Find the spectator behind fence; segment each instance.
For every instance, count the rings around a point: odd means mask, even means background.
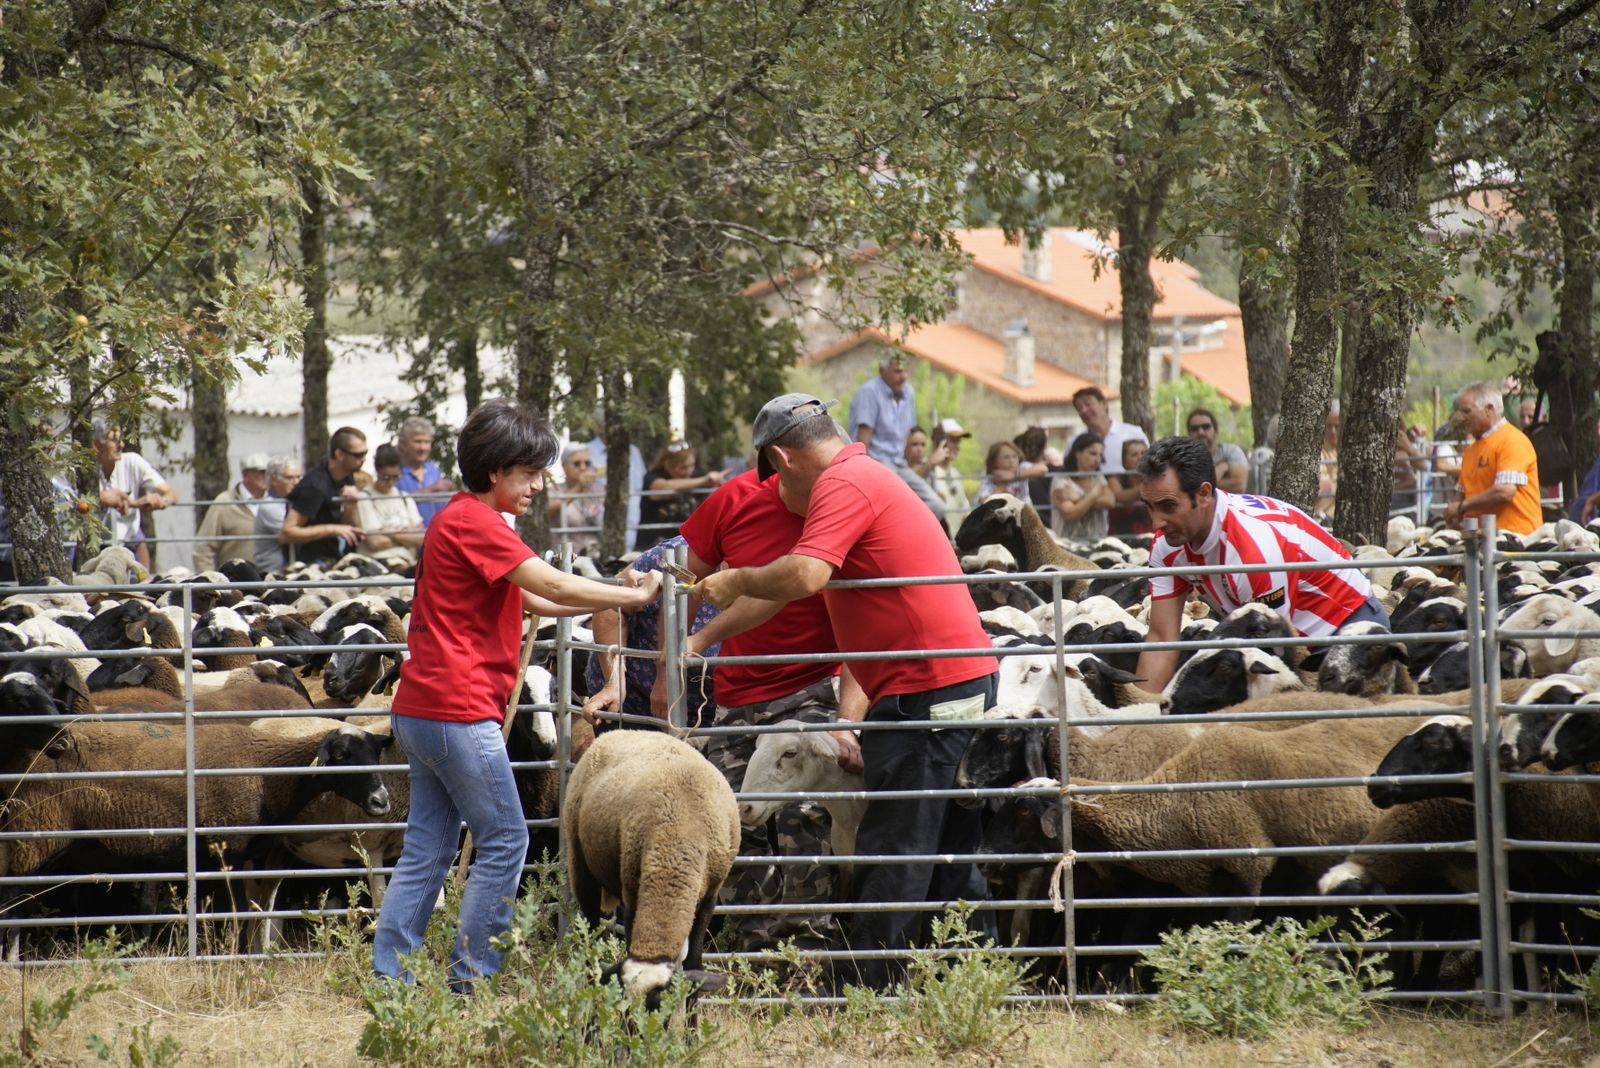
[[[1397,430],[1393,460],[1393,475],[1390,506],[1390,511],[1414,515],[1423,501],[1422,494],[1426,477],[1427,457],[1423,449],[1419,447],[1402,424]]]
[[[278,537],[279,543],[294,547],[291,555],[298,560],[315,563],[335,560],[359,541],[362,531],[354,524],[354,503],[360,494],[353,477],[361,468],[368,452],[365,435],[353,427],[342,427],[331,435],[328,460],[305,474],[287,498],[288,506]]]
[[[1116,536],[1151,533],[1152,525],[1149,510],[1139,495],[1144,479],[1137,469],[1148,450],[1148,444],[1135,438],[1123,442],[1122,473],[1106,476],[1116,502],[1107,513],[1107,533]]]
[[[1264,438],[1250,453],[1250,470],[1248,482],[1248,492],[1258,495],[1265,494],[1270,491],[1272,473],[1275,457],[1275,445],[1281,420],[1279,415],[1274,414],[1268,421]]]
[[[1029,500],[1028,482],[1020,477],[1021,454],[1014,444],[1008,441],[1002,441],[991,445],[985,460],[985,474],[979,485],[977,497],[980,501],[995,493],[1008,493],[1025,501]]]
[[[1499,529],[1528,535],[1544,521],[1538,495],[1537,459],[1532,443],[1523,431],[1511,425],[1502,415],[1502,398],[1497,384],[1479,381],[1464,387],[1457,395],[1454,411],[1465,431],[1475,439],[1462,454],[1459,485],[1454,498],[1444,511],[1444,522],[1457,526],[1468,515],[1494,515]]]
[[[1058,455],[1053,466],[1046,458],[1048,439],[1046,431],[1042,427],[1030,425],[1012,439],[1021,456],[1018,468],[1018,476],[1028,480],[1028,501],[1042,512],[1051,505],[1052,475],[1061,469],[1061,459]]]
[[[1334,515],[1338,484],[1338,455],[1340,424],[1339,401],[1333,400],[1325,416],[1324,433],[1319,456],[1318,488],[1314,514],[1320,518],[1329,519]]]
[[[1146,480],[1140,490],[1160,536],[1152,544],[1149,564],[1152,568],[1235,567],[1247,564],[1326,563],[1350,559],[1348,552],[1330,533],[1297,507],[1269,497],[1236,495],[1214,488],[1215,471],[1209,448],[1195,438],[1169,437],[1152,446],[1139,467]],[[1322,638],[1365,620],[1389,625],[1389,617],[1373,596],[1370,582],[1359,570],[1325,570],[1226,572],[1189,577],[1179,574],[1152,577],[1148,643],[1177,642],[1184,619],[1184,605],[1191,589],[1199,588],[1207,601],[1226,613],[1255,602],[1278,612],[1300,635]],[[1164,689],[1174,674],[1180,655],[1174,650],[1144,650],[1135,669],[1152,693]]]
[[[806,503],[805,524],[794,548],[765,566],[726,569],[707,576],[698,586],[703,597],[726,610],[744,596],[787,603],[822,591],[836,642],[842,652],[886,652],[882,658],[851,661],[852,672],[866,693],[867,723],[916,725],[981,719],[995,699],[996,661],[988,654],[929,659],[899,653],[990,648],[972,599],[960,585],[916,584],[886,589],[825,589],[830,580],[960,576],[960,565],[938,522],[900,478],[866,456],[862,445],[841,442],[823,400],[793,392],[768,402],[755,419],[753,436],[763,477],[778,473],[786,500]],[[907,799],[869,801],[856,838],[858,855],[971,854],[981,845],[981,814],[927,792],[952,790],[970,729],[871,730],[857,742],[868,791],[907,792]],[[853,902],[986,901],[987,883],[973,863],[880,864],[856,862],[851,889]],[[876,911],[854,915],[849,942],[852,950],[901,950],[913,942],[923,944],[932,912]],[[855,964],[864,983],[882,991],[903,965],[882,960],[859,960]],[[983,909],[971,921],[980,937],[995,938],[994,914]],[[847,766],[855,761],[849,734],[842,734],[840,760]]]
[[[1085,428],[1101,438],[1105,448],[1104,471],[1109,474],[1121,472],[1120,458],[1123,441],[1135,439],[1148,443],[1147,433],[1139,426],[1111,419],[1108,403],[1104,394],[1097,386],[1087,386],[1076,391],[1072,398],[1074,407],[1085,424]]]
[[[108,544],[130,546],[140,564],[148,570],[151,565],[151,557],[141,525],[142,516],[147,512],[162,510],[177,503],[177,494],[156,469],[138,452],[124,452],[120,430],[101,417],[93,419],[91,434],[100,474],[99,502],[105,507],[102,517],[109,530]]]
[[[939,519],[944,520],[944,503],[923,478],[906,465],[904,454],[906,436],[916,423],[914,391],[908,381],[903,356],[887,355],[878,362],[879,374],[863,383],[852,398],[849,415],[848,432],[854,440],[864,444],[868,456],[888,466],[905,482]]]
[[[598,545],[604,513],[603,491],[587,444],[568,444],[561,454],[563,485],[551,487],[549,493],[549,515],[557,541],[569,541],[578,551]]]
[[[430,459],[436,431],[433,423],[424,417],[416,416],[407,419],[400,425],[396,442],[402,465],[400,476],[395,488],[404,494],[452,493],[456,487],[452,480],[444,476],[438,464]],[[444,500],[415,502],[425,527],[445,504]]]
[[[1213,412],[1204,408],[1196,408],[1189,413],[1186,422],[1188,435],[1202,441],[1211,451],[1218,478],[1218,487],[1231,493],[1242,493],[1248,488],[1249,462],[1243,448],[1235,443],[1219,441],[1220,431],[1217,419]]]
[[[290,457],[271,460],[267,466],[268,497],[257,510],[254,519],[254,561],[263,574],[270,572],[282,573],[286,564],[286,551],[278,536],[284,521],[288,505],[286,498],[302,479],[301,464]]]
[[[1580,482],[1578,491],[1569,508],[1569,517],[1575,521],[1586,524],[1595,516],[1596,508],[1600,508],[1600,451],[1597,451],[1596,458]],[[1597,422],[1595,428],[1596,437],[1600,440],[1600,422]]]
[[[632,546],[637,541],[641,510],[641,492],[646,469],[642,454],[637,445],[630,443],[628,450],[628,474],[629,492],[627,508],[625,545]],[[603,411],[596,411],[594,419],[594,437],[587,443],[595,474],[594,489],[603,491],[608,483],[608,461],[607,430]]]
[[[951,534],[958,531],[968,512],[970,505],[966,484],[955,465],[961,444],[968,434],[955,418],[945,418],[935,424],[932,436],[932,449],[929,455],[929,471],[928,482],[945,506],[945,523]]]
[[[267,468],[269,461],[266,453],[252,452],[241,460],[239,481],[217,496],[208,508],[197,532],[199,539],[194,548],[194,567],[197,572],[211,570],[219,564],[236,558],[253,559],[255,553],[254,534],[257,514],[267,498],[268,484]]]
[[[906,437],[906,442],[903,455],[907,466],[915,473],[924,479],[928,477],[932,466],[928,458],[930,445],[927,431],[919,425],[911,428]]]
[[[696,451],[690,442],[680,439],[669,441],[657,455],[654,466],[644,475],[638,539],[634,547],[643,550],[674,534],[677,528],[691,515],[704,494],[693,492],[713,489],[722,484],[726,477],[723,471],[706,471],[696,466]]]
[[[1077,542],[1092,543],[1108,533],[1108,512],[1116,502],[1106,477],[1098,473],[1102,467],[1104,442],[1090,431],[1077,435],[1070,445],[1063,473],[1053,479],[1050,496],[1053,513],[1052,528],[1057,535]]]
[[[415,564],[424,539],[425,525],[417,502],[396,488],[402,472],[401,456],[396,446],[386,443],[376,448],[373,465],[375,474],[366,495],[356,501],[355,523],[363,532],[359,545],[360,551],[371,554],[382,552],[401,558],[408,564]]]

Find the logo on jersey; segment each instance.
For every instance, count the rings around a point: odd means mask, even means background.
[[[1283,588],[1278,588],[1253,599],[1257,602],[1274,609],[1279,609],[1286,601],[1286,592]]]

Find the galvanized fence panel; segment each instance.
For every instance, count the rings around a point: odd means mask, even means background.
[[[1315,779],[1080,785],[1057,791],[1060,847],[1048,852],[839,858],[831,856],[741,856],[740,867],[878,863],[973,864],[1049,869],[1055,893],[993,901],[989,907],[1029,915],[1059,916],[1062,924],[1052,942],[1006,946],[1006,953],[1062,965],[1034,1000],[1081,1002],[1143,999],[1145,991],[1083,987],[1079,963],[1119,959],[1128,964],[1154,941],[1100,942],[1082,918],[1116,910],[1162,916],[1178,910],[1244,908],[1305,913],[1352,906],[1381,907],[1455,906],[1478,913],[1472,937],[1386,939],[1363,946],[1364,950],[1478,955],[1479,984],[1470,988],[1394,991],[1394,1000],[1472,1000],[1501,1013],[1520,1000],[1571,1000],[1572,995],[1516,987],[1512,966],[1513,953],[1568,951],[1588,956],[1600,951],[1516,940],[1511,929],[1513,904],[1593,904],[1585,894],[1527,893],[1510,889],[1510,854],[1521,851],[1600,851],[1600,845],[1524,841],[1507,835],[1504,783],[1542,777],[1503,773],[1499,766],[1500,704],[1496,565],[1508,555],[1495,551],[1493,528],[1466,531],[1460,554],[1426,558],[1430,566],[1461,566],[1468,596],[1466,629],[1411,638],[1441,643],[1469,639],[1470,704],[1418,709],[1357,706],[1330,693],[1327,709],[1206,715],[1204,723],[1300,722],[1465,713],[1472,721],[1473,758],[1471,772],[1408,779],[1412,782],[1470,782],[1476,803],[1474,838],[1362,848],[1364,854],[1475,855],[1478,881],[1475,893],[1404,893],[1320,897],[1266,890],[1252,897],[1223,894],[1198,897],[1083,894],[1078,877],[1082,867],[1163,860],[1261,858],[1340,860],[1358,843],[1197,849],[1079,851],[1074,838],[1072,798],[1123,793],[1204,795],[1220,791],[1361,788],[1379,780],[1370,775]],[[204,908],[203,893],[250,879],[358,879],[392,872],[392,864],[320,870],[290,865],[265,870],[209,871],[200,862],[207,839],[267,831],[269,827],[205,827],[197,821],[197,783],[215,775],[263,773],[261,769],[197,768],[195,730],[218,719],[339,714],[331,710],[196,711],[194,681],[196,656],[235,650],[195,649],[187,626],[182,642],[183,710],[124,717],[183,724],[184,766],[164,775],[184,778],[185,826],[58,834],[51,837],[182,836],[183,871],[158,876],[183,883],[182,913],[124,911],[112,916],[29,916],[0,912],[0,926],[14,955],[21,932],[67,928],[83,931],[108,923],[180,923],[184,954],[192,959],[246,959],[259,954],[212,951],[202,926],[256,919],[345,914],[345,907],[258,911],[238,906]],[[670,726],[688,735],[684,666],[690,658],[706,664],[875,659],[883,653],[688,658],[682,652],[688,631],[687,592],[668,575],[664,580],[660,653],[575,641],[570,619],[557,620],[555,638],[539,646],[553,657],[556,696],[551,706],[523,706],[523,713],[546,707],[556,715],[557,751],[554,760],[519,764],[519,770],[557,768],[563,800],[571,752],[570,718],[578,711],[569,700],[575,652],[655,657],[665,667]],[[972,655],[1053,657],[1057,707],[1066,708],[1068,655],[1169,648],[1280,648],[1304,644],[1301,638],[1103,645],[1069,643],[1062,588],[1074,575],[1049,570],[1034,575],[964,576],[837,583],[855,587],[1037,580],[1051,585],[1055,607],[1048,632],[1037,646],[930,651],[893,650],[892,656],[930,658]],[[843,919],[869,911],[940,911],[954,902],[745,902],[718,907],[722,916],[833,914]],[[8,874],[0,878],[0,894],[26,894],[71,882],[127,884],[153,880],[158,872]],[[195,593],[220,588],[242,589],[403,586],[395,580],[367,579],[336,583],[308,582],[103,588],[105,592],[178,592],[186,621],[192,619]],[[1005,788],[909,792],[909,796],[975,800],[1049,796],[1052,790]],[[835,730],[829,723],[784,723],[752,728],[700,727],[691,737]],[[904,794],[863,792],[825,795],[744,794],[750,800],[890,799]],[[1063,716],[1055,726],[1056,755],[1065,776],[1074,740]],[[1196,717],[1142,716],[1116,720],[1117,725],[1193,725]],[[1190,568],[1184,575],[1237,571],[1310,569],[1320,565],[1261,565],[1245,568]],[[280,827],[293,832],[372,830],[373,823]],[[805,950],[800,956],[820,961],[851,959],[848,949]],[[173,652],[138,649],[81,654],[105,659]],[[1004,725],[980,720],[938,725],[952,729],[991,730]],[[868,724],[859,729],[934,729],[933,724]],[[1167,573],[1149,567],[1117,570],[1119,579]],[[25,777],[47,782],[50,773],[0,776],[3,789]],[[1327,643],[1372,644],[1385,638],[1352,636]],[[638,725],[661,726],[654,718],[606,715]],[[905,956],[895,951],[855,951],[854,958]],[[0,827],[0,844],[32,834]],[[0,654],[0,674],[8,661],[41,654]],[[1366,568],[1396,565],[1370,560],[1341,566]],[[330,646],[307,646],[289,652],[327,651]],[[128,771],[120,779],[163,774]],[[31,718],[70,723],[74,717]]]

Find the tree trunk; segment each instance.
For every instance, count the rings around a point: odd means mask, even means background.
[[[1561,332],[1564,364],[1571,378],[1573,403],[1571,444],[1574,471],[1567,487],[1567,500],[1573,499],[1579,483],[1595,460],[1598,445],[1595,429],[1599,409],[1600,367],[1596,366],[1593,335],[1594,295],[1597,278],[1596,259],[1588,247],[1597,226],[1596,200],[1586,197],[1559,197],[1552,204],[1562,236],[1562,272],[1559,284],[1557,329]]]
[[[1249,250],[1245,250],[1241,258],[1241,267],[1238,275],[1239,293],[1251,398],[1252,427],[1255,447],[1267,444],[1270,421],[1280,410],[1288,352],[1289,303],[1287,290],[1260,279],[1248,266]]]
[[[467,412],[472,412],[482,403],[483,379],[479,354],[479,338],[475,329],[458,336],[454,343],[453,362],[463,371],[464,385],[464,395]]]
[[[1284,381],[1295,384],[1283,394],[1270,494],[1309,510],[1315,502],[1324,421],[1332,395],[1334,361],[1338,339],[1336,306],[1343,274],[1349,177],[1346,150],[1354,134],[1356,105],[1365,63],[1364,39],[1373,14],[1365,0],[1330,1],[1318,11],[1319,32],[1311,67],[1317,74],[1311,121],[1329,140],[1319,146],[1304,173],[1294,291],[1294,329]]]
[[[17,581],[24,585],[41,585],[50,575],[67,581],[71,573],[56,520],[54,491],[48,473],[53,462],[43,444],[49,440],[48,428],[0,418],[0,486],[4,487],[12,548],[12,560]]]
[[[606,436],[607,477],[601,540],[601,551],[605,559],[613,559],[632,549],[627,543],[627,520],[631,483],[631,455],[632,437],[625,413],[627,391],[626,372],[619,366],[607,373],[603,402]],[[652,532],[649,536],[655,537],[658,532]]]
[[[302,356],[302,462],[305,471],[327,462],[330,433],[327,390],[331,359],[327,344],[327,306],[329,285],[326,248],[327,206],[321,186],[311,177],[302,177],[300,187],[305,206],[300,217],[300,244],[303,273],[303,299],[310,315],[304,333]]]
[[[1154,213],[1131,184],[1122,191],[1117,210],[1118,236],[1117,264],[1122,302],[1122,359],[1120,387],[1122,420],[1143,428],[1154,439],[1154,417],[1150,378],[1150,354],[1152,346],[1152,318],[1155,301],[1155,289],[1149,266],[1153,245]]]

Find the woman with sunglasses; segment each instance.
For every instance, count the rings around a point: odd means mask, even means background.
[[[374,453],[375,476],[365,495],[356,502],[356,524],[364,533],[359,544],[360,550],[365,553],[391,551],[404,558],[408,564],[415,563],[425,533],[422,515],[416,503],[409,495],[399,492],[397,486],[401,476],[402,460],[398,447],[385,442]]]
[[[564,448],[561,459],[563,485],[551,487],[549,495],[549,513],[557,542],[569,540],[577,551],[598,545],[604,509],[603,489],[597,485],[597,473],[588,445],[573,443]]]
[[[692,513],[705,494],[692,491],[713,489],[726,480],[724,471],[707,472],[697,467],[694,447],[683,439],[673,439],[661,450],[650,470],[645,474],[640,509],[640,528],[634,548],[642,551],[677,533],[677,529]]]

